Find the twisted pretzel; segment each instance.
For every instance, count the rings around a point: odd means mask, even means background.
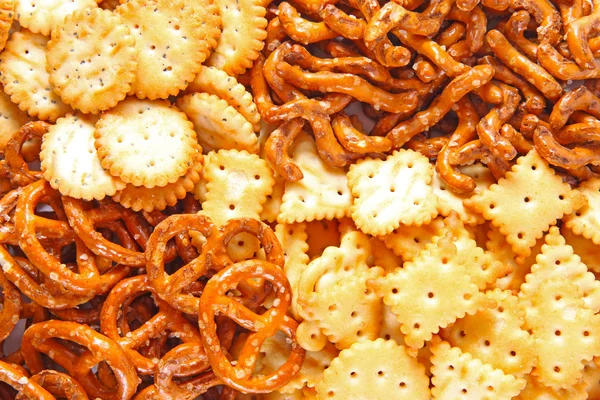
[[[37,400],[55,400],[55,398],[45,389],[26,375],[26,371],[24,371],[19,367],[0,361],[0,381],[5,383],[19,392],[18,396],[21,396],[22,399]]]
[[[30,377],[30,381],[31,381],[37,384],[56,397],[65,398],[69,400],[87,400],[89,399],[84,389],[79,382],[67,375],[53,370],[44,370]],[[15,400],[26,400],[30,397],[26,397],[25,393],[20,392],[16,397]]]

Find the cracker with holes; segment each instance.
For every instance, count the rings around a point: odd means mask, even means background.
[[[400,225],[396,230],[389,234],[381,237],[386,246],[405,261],[411,261],[420,251],[424,249],[427,244],[432,242],[433,238],[441,235],[444,227],[444,217],[438,216],[428,224],[417,226],[412,226]]]
[[[103,167],[126,183],[151,188],[175,182],[189,170],[199,150],[192,125],[183,113],[166,101],[150,101],[131,98],[122,102],[101,116],[97,122],[95,134],[95,144]]]
[[[438,341],[430,347],[433,354],[431,359],[432,385],[431,393],[433,399],[450,399],[467,398],[471,399],[510,400],[522,390],[526,383],[524,379],[517,379],[513,376],[482,362],[467,352],[463,352],[457,347],[452,347],[448,342]]]
[[[15,13],[15,0],[1,0],[0,3],[0,51],[4,48],[8,39],[10,30],[14,19]]]
[[[564,217],[564,222],[566,227],[570,229],[575,233],[593,241],[593,244],[600,245],[600,178],[595,177],[581,184],[576,190],[587,198],[587,205],[573,213]]]
[[[113,195],[125,186],[123,182],[111,175],[102,167],[94,145],[94,130],[96,117],[76,114],[70,115],[59,119],[44,136],[40,156],[43,175],[53,188],[58,190],[63,195],[86,200],[100,200],[107,196]]]
[[[350,210],[352,199],[348,185],[346,173],[343,169],[330,166],[320,158],[315,141],[307,134],[302,132],[295,140],[291,152],[293,161],[301,170],[304,176],[301,180],[294,182],[286,182],[283,200],[277,222],[287,223],[339,218],[350,215]]]
[[[535,373],[540,383],[556,389],[568,388],[576,384],[581,378],[585,362],[600,355],[600,314],[596,314],[586,306],[580,290],[574,283],[564,279],[551,279],[538,282],[534,285],[530,285],[529,281],[523,285],[521,291],[521,299],[526,303],[526,321],[524,328],[532,332],[538,361],[535,367]]]
[[[210,217],[213,223],[218,226],[225,224],[228,220],[235,218],[247,218],[258,219],[267,195],[271,194],[274,181],[272,171],[266,161],[261,159],[256,155],[245,151],[229,150],[220,150],[212,155],[205,165],[204,175],[206,179],[206,199],[202,205],[203,209],[201,213]],[[240,233],[233,238],[228,248],[228,253],[234,261],[250,258],[260,247],[257,238],[247,233]]]
[[[198,141],[206,151],[225,149],[245,150],[251,153],[259,153],[258,136],[254,133],[252,125],[237,111],[224,100],[216,96],[205,93],[194,93],[179,98],[176,104],[188,117],[193,123],[198,136]]]
[[[578,400],[595,399],[598,397],[588,397],[588,393],[586,389],[586,383],[583,381],[578,382],[568,388],[562,389],[557,389],[551,388],[540,383],[534,375],[528,375],[523,378],[526,380],[526,385],[519,395],[513,398],[513,400],[529,400],[533,399],[554,400],[562,400],[566,399],[573,400]]]
[[[279,213],[283,195],[285,187],[285,180],[279,175],[275,172],[273,172],[274,181],[273,190],[271,194],[267,196],[267,199],[263,206],[263,209],[260,215],[260,219],[267,222],[272,223],[276,222]],[[265,158],[261,156],[261,158]]]
[[[187,193],[193,190],[196,184],[200,181],[203,171],[203,156],[200,150],[196,153],[196,157],[188,171],[181,177],[174,182],[162,187],[156,186],[150,189],[143,186],[135,186],[131,184],[126,184],[126,186],[112,197],[114,201],[118,202],[125,207],[137,211],[142,210],[148,212],[156,210],[163,210],[169,206],[175,206],[178,201],[186,197]]]
[[[390,340],[376,339],[378,340],[357,343],[348,349],[344,350],[332,361],[331,365],[325,372],[322,380],[317,386],[317,399],[375,399],[398,398],[416,400],[422,399],[426,400],[430,398],[429,380],[425,373],[425,368],[407,353],[406,348]]]
[[[196,0],[192,2],[181,0],[130,0],[117,8],[116,12],[120,14],[136,39],[136,46],[139,52],[136,76],[130,94],[135,94],[138,98],[163,99],[176,94],[191,82],[216,44],[216,40],[220,32],[220,17],[217,8],[212,0]]]
[[[370,268],[366,261],[370,258],[371,249],[368,237],[360,231],[351,231],[343,236],[340,247],[328,247],[319,258],[313,259],[302,273],[298,286],[298,311],[304,322],[313,321],[318,326],[331,342],[341,349],[347,348],[357,341],[374,339],[378,337],[381,314],[382,302],[367,286],[367,281],[381,277],[384,273],[382,268]],[[298,333],[299,342],[302,334]]]
[[[226,72],[213,67],[202,66],[195,78],[186,88],[186,93],[202,92],[214,95],[224,100],[244,117],[247,121],[251,123],[255,132],[260,131],[260,115],[251,95],[242,84],[238,83],[235,77],[228,75]]]
[[[479,311],[473,315],[468,315],[458,320],[449,328],[442,331],[441,336],[451,344],[485,363],[506,373],[518,377],[522,377],[530,372],[536,362],[533,337],[523,328],[525,321],[525,312],[519,304],[519,299],[510,292],[497,289],[486,294],[487,297],[496,302],[497,306]]]
[[[35,117],[41,120],[48,120],[53,121],[71,111],[70,107],[62,102],[59,96],[55,94],[49,81],[46,58],[48,37],[25,30],[22,30],[13,34],[7,43],[5,49],[0,55],[0,81],[4,88],[5,93],[9,95],[12,102],[18,105],[20,109],[27,112],[31,117]]]
[[[444,236],[430,244],[411,261],[404,263],[403,268],[376,280],[370,281],[369,285],[391,309],[401,323],[406,344],[417,350],[438,331],[466,314],[472,315],[479,310],[495,306],[495,302],[480,292],[477,285],[472,281],[462,260],[458,255],[457,246],[453,244],[453,234],[447,231]]]
[[[359,229],[366,233],[377,236],[385,235],[390,233],[401,225],[413,225],[418,226],[429,223],[437,214],[438,201],[430,185],[433,174],[433,168],[428,159],[419,153],[403,149],[388,156],[385,160],[366,158],[350,166],[348,174],[348,185],[354,198],[352,209],[352,218]]]
[[[29,30],[34,33],[39,33],[48,37],[52,31],[62,24],[65,18],[69,15],[78,10],[84,10],[98,7],[95,0],[46,0],[42,1],[36,0],[16,0],[15,7],[16,18],[21,26]]]
[[[47,68],[50,73],[49,80],[54,90],[64,102],[84,113],[97,113],[115,106],[118,102],[124,99],[131,88],[137,65],[138,50],[135,46],[135,38],[117,14],[98,8],[93,8],[75,12],[67,17],[62,25],[53,31],[51,39],[48,43]]]
[[[600,246],[593,243],[593,241],[582,236],[574,234],[573,231],[567,228],[563,225],[560,230],[561,235],[563,236],[567,244],[571,246],[576,254],[580,257],[582,262],[588,267],[588,269],[596,273],[600,273]]]
[[[266,11],[262,0],[217,0],[218,9],[222,19],[222,34],[219,36],[217,46],[208,60],[207,65],[215,67],[233,76],[239,75],[252,66],[254,60],[258,58],[259,53],[263,48],[266,35],[267,20],[265,19]]]
[[[535,150],[531,150],[527,155],[518,158],[517,162],[505,176],[487,190],[480,193],[464,201],[465,206],[479,212],[505,235],[514,252],[521,257],[527,257],[536,242],[550,226],[555,224],[557,220],[584,206],[586,202],[585,197],[577,191],[573,190],[549,167],[547,163]]]
[[[295,391],[304,387],[314,388],[322,379],[324,371],[329,367],[333,359],[337,358],[339,351],[332,344],[328,343],[324,348],[319,351],[313,352],[307,352],[304,362],[299,372],[293,377],[291,381],[284,386],[278,389],[279,392],[291,394]],[[260,363],[262,366],[261,373],[266,375],[275,372],[287,359],[291,349],[291,345],[283,333],[278,333],[265,341],[260,350]]]
[[[439,214],[443,216],[448,216],[451,211],[456,211],[464,224],[470,226],[482,224],[485,220],[481,215],[471,210],[464,207],[463,200],[467,199],[480,192],[489,188],[496,181],[487,167],[479,163],[465,166],[460,168],[461,173],[471,177],[475,180],[477,186],[473,192],[458,194],[452,191],[436,171],[433,176],[431,184],[433,189],[433,193],[437,196]]]
[[[12,135],[20,129],[28,120],[27,114],[19,109],[17,105],[12,102],[7,94],[0,90],[0,150],[4,150],[8,142],[12,137]]]

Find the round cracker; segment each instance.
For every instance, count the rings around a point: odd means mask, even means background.
[[[130,0],[117,8],[116,12],[120,14],[136,38],[136,45],[139,50],[138,66],[135,79],[130,94],[135,94],[138,98],[163,99],[176,94],[187,86],[188,82],[192,81],[211,51],[216,45],[216,40],[220,32],[220,19],[217,7],[211,0],[194,0],[194,3],[181,0]]]
[[[53,121],[71,111],[70,107],[62,102],[58,95],[54,93],[49,81],[49,75],[46,69],[46,58],[48,37],[25,30],[13,33],[4,50],[0,55],[0,82],[4,87],[5,92],[9,95],[12,102],[17,104],[21,110],[25,111],[32,117],[36,117],[41,120],[48,120]]]
[[[217,2],[223,25],[223,32],[219,38],[217,46],[206,64],[215,67],[224,71],[230,75],[236,76],[244,73],[246,69],[250,68],[264,46],[266,35],[267,20],[265,19],[266,11],[262,0],[218,0]]]
[[[149,212],[156,210],[163,210],[168,206],[173,206],[180,200],[186,197],[187,193],[194,189],[195,185],[200,181],[202,175],[203,163],[203,156],[200,149],[193,164],[184,176],[180,177],[176,182],[168,184],[163,187],[156,187],[149,189],[143,186],[135,186],[128,183],[124,189],[118,192],[113,196],[113,200],[118,202],[126,208],[130,208],[136,212],[142,210]]]
[[[0,0],[0,51],[4,49],[5,46],[8,39],[10,30],[13,22],[14,16],[15,0]]]
[[[137,66],[137,50],[134,37],[118,15],[98,8],[75,12],[66,18],[63,25],[52,32],[52,37],[48,44],[47,62],[50,74],[49,80],[55,91],[64,102],[85,113],[97,113],[115,106],[118,102],[124,99],[131,88]]]
[[[233,107],[252,124],[255,132],[260,131],[260,115],[254,102],[252,96],[243,85],[239,83],[234,77],[230,76],[224,71],[211,67],[202,66],[200,71],[192,82],[187,86],[186,93],[199,92],[203,92],[214,95],[226,101],[229,105]]]
[[[77,10],[82,10],[92,8],[96,8],[97,4],[95,0],[16,0],[15,7],[16,18],[21,26],[35,33],[39,33],[46,36],[50,35],[50,32],[63,23],[65,17]]]
[[[98,121],[95,133],[95,143],[103,167],[113,175],[121,178],[124,182],[149,188],[166,185],[175,182],[188,171],[198,151],[196,136],[192,124],[183,113],[166,101],[153,101],[130,98],[120,103],[114,108],[103,114]]]
[[[237,111],[224,100],[207,93],[193,93],[180,98],[177,102],[177,106],[184,112],[193,123],[198,136],[198,140],[205,151],[224,149],[230,149],[245,150],[252,153],[258,153],[258,139],[251,124]]]
[[[86,200],[100,200],[107,196],[111,196],[126,185],[118,179],[112,176],[102,167],[94,145],[94,134],[96,118],[92,116],[70,114],[57,120],[56,124],[51,126],[48,133],[44,135],[40,154],[41,168],[44,178],[63,195]]]

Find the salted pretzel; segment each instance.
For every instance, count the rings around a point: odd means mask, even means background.
[[[340,34],[327,26],[327,24],[323,22],[315,22],[309,21],[301,17],[297,10],[289,2],[283,2],[279,4],[278,13],[278,17],[283,29],[289,37],[295,41],[305,44],[313,43],[337,37]]]
[[[535,130],[533,138],[535,147],[542,157],[544,157],[550,164],[570,170],[585,167],[587,164],[600,165],[600,150],[596,147],[586,147],[585,145],[568,148],[563,146],[557,142],[552,133],[545,125],[539,125]]]
[[[524,10],[519,10],[512,14],[506,23],[499,26],[498,28],[520,52],[527,56],[531,61],[535,62],[537,53],[537,44],[525,37],[525,34],[531,21],[530,14]]]
[[[591,91],[584,86],[578,88],[563,95],[554,106],[550,115],[549,120],[550,126],[553,131],[557,131],[564,127],[568,121],[569,117],[576,111],[585,111],[598,119],[600,116],[600,99],[594,95]]]
[[[34,121],[26,124],[18,131],[14,133],[12,137],[7,144],[4,153],[6,162],[9,172],[11,182],[13,186],[24,186],[41,178],[41,171],[35,171],[31,170],[22,153],[22,148],[27,141],[35,138],[40,139],[48,130],[51,124],[41,121]]]
[[[354,153],[362,154],[386,152],[390,150],[392,146],[392,142],[387,138],[376,136],[369,136],[362,133],[359,129],[355,128],[350,118],[342,112],[341,112],[334,115],[331,122],[333,130],[340,144],[347,150]]]
[[[304,359],[305,351],[296,340],[297,322],[286,315],[291,302],[291,290],[287,279],[281,267],[267,261],[255,260],[247,260],[232,265],[220,271],[209,280],[200,299],[199,324],[202,334],[202,344],[215,374],[225,384],[246,393],[263,393],[272,391],[288,383],[299,371]],[[291,341],[291,352],[286,362],[273,373],[263,376],[254,376],[253,373],[261,347],[265,340],[279,331],[283,331]],[[237,288],[240,283],[253,278],[260,278],[272,285],[275,296],[271,308],[259,315],[245,306],[237,298],[228,296],[228,292]],[[251,332],[244,343],[234,366],[221,349],[215,322],[216,315],[226,315],[238,324]]]
[[[54,396],[28,376],[27,372],[17,366],[0,361],[0,382],[3,382],[18,391],[18,396],[21,396],[19,400],[55,400]]]
[[[582,69],[574,62],[566,58],[556,49],[548,43],[542,43],[538,46],[537,53],[538,60],[541,66],[557,79],[568,80],[583,80],[600,78],[600,61],[594,59],[594,65],[592,69]]]
[[[42,354],[46,354],[51,359],[66,370],[70,376],[76,379],[90,396],[106,399],[125,400],[133,396],[139,383],[135,368],[118,344],[107,337],[93,330],[89,326],[70,322],[52,320],[35,324],[28,328],[23,335],[22,344],[22,351],[27,367],[34,375],[45,369]],[[100,383],[92,368],[101,361],[106,362],[111,369],[115,378],[116,386],[108,388]],[[82,354],[77,354],[65,344],[56,339],[75,343],[84,349]]]
[[[345,13],[344,11],[333,4],[327,4],[321,8],[318,12],[324,23],[341,36],[350,39],[361,39],[364,35],[367,25],[365,21],[350,14]]]
[[[89,398],[81,384],[67,374],[52,370],[44,370],[28,378],[30,381],[36,383],[52,395],[58,398],[65,398],[69,400],[88,400]],[[22,390],[16,396],[15,400],[25,400],[29,399]]]
[[[600,28],[600,1],[594,0],[591,14],[578,18],[570,22],[566,30],[566,37],[570,52],[571,52],[576,63],[583,69],[594,69],[596,66],[596,62],[588,41],[592,33],[596,33]]]

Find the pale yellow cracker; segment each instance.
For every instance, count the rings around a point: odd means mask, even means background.
[[[396,316],[391,310],[390,306],[384,305],[382,312],[381,326],[380,331],[380,337],[386,340],[393,340],[399,345],[405,345],[404,335],[401,331],[401,324],[398,320]]]
[[[340,247],[341,239],[341,235],[339,231],[339,222],[336,218],[332,220],[314,220],[306,223],[307,241],[308,247],[307,254],[311,260],[321,256],[326,248],[330,246]]]
[[[516,379],[513,375],[507,374],[498,369],[494,369],[491,365],[485,364],[468,353],[463,353],[458,347],[453,347],[447,342],[441,341],[430,348],[433,354],[431,361],[432,385],[431,393],[434,400],[467,399],[496,400],[509,400],[520,393],[526,383],[524,379]]]
[[[218,40],[217,46],[206,64],[215,67],[224,71],[230,75],[236,76],[241,74],[253,64],[263,47],[266,34],[267,20],[265,19],[266,11],[262,0],[216,0],[222,19],[223,30]]]
[[[401,225],[413,225],[418,226],[429,223],[437,214],[438,201],[430,186],[434,169],[427,158],[417,152],[410,150],[400,150],[387,157],[385,161],[368,158],[360,160],[355,164],[351,165],[348,174],[348,185],[354,198],[352,209],[352,218],[359,229],[366,233],[377,236],[385,235],[390,233]]]
[[[131,98],[120,103],[114,108],[103,114],[99,119],[95,131],[96,145],[103,167],[125,182],[149,188],[175,182],[190,168],[198,150],[195,132],[184,114],[166,101],[144,101]]]
[[[16,0],[15,6],[16,18],[21,26],[29,30],[34,33],[39,33],[46,36],[50,36],[50,32],[62,24],[66,16],[71,14],[77,10],[83,10],[97,7],[96,0]]]
[[[378,295],[383,297],[384,303],[388,305],[401,323],[406,344],[417,350],[438,331],[466,314],[473,314],[479,310],[495,306],[495,302],[485,296],[471,279],[457,252],[457,248],[453,243],[452,233],[447,232],[445,236],[430,244],[411,261],[404,263],[403,268],[376,280],[370,281],[369,285]]]
[[[18,131],[28,120],[27,114],[19,109],[17,105],[12,102],[7,94],[0,90],[0,150],[4,150],[8,142],[12,137],[14,133]]]
[[[581,184],[576,190],[587,198],[587,205],[571,214],[566,216],[563,221],[566,227],[572,230],[576,234],[581,235],[588,239],[592,240],[596,245],[600,245],[600,178],[596,177],[589,180]]]
[[[600,369],[597,364],[600,363],[600,359],[596,358],[595,361],[589,361],[585,364],[583,374],[583,380],[586,385],[586,390],[589,400],[596,400],[600,399]]]
[[[277,222],[283,222],[287,223],[339,218],[350,215],[352,200],[345,171],[340,168],[332,167],[325,163],[319,155],[315,142],[307,133],[301,133],[295,140],[291,154],[294,163],[300,168],[304,175],[303,179],[296,182],[286,182],[284,195]]]
[[[554,389],[539,383],[535,376],[531,375],[528,375],[524,377],[527,383],[525,387],[517,397],[513,400],[583,400],[588,399],[585,382],[581,381],[573,385],[566,389]],[[597,400],[597,397],[589,397],[590,400]]]
[[[332,361],[331,365],[325,372],[322,381],[317,385],[318,399],[388,399],[393,398],[417,400],[421,399],[426,400],[430,399],[429,380],[425,373],[424,367],[418,363],[416,359],[407,354],[406,348],[397,344],[393,341],[385,341],[381,339],[353,344],[351,348],[342,351],[339,356]]]
[[[176,205],[177,201],[185,198],[188,192],[192,190],[199,181],[202,175],[203,165],[203,157],[201,152],[199,151],[190,169],[181,177],[177,181],[170,183],[163,187],[154,187],[150,189],[143,186],[135,186],[129,183],[112,197],[114,201],[118,202],[126,208],[130,208],[136,212],[142,210],[149,212],[156,210],[163,210],[167,207]]]
[[[225,149],[245,150],[252,153],[258,153],[258,139],[251,124],[237,111],[225,101],[216,96],[205,93],[194,93],[179,98],[176,104],[188,117],[193,123],[198,136],[198,141],[206,151]]]
[[[216,96],[224,100],[244,117],[247,121],[251,123],[255,132],[259,131],[261,127],[260,120],[260,115],[254,102],[252,96],[243,85],[239,83],[234,77],[227,74],[226,72],[213,67],[202,66],[195,78],[186,89],[186,93],[203,92]]]
[[[386,273],[393,272],[398,268],[402,266],[403,261],[401,257],[394,254],[394,252],[386,247],[383,241],[375,237],[371,237],[370,241],[372,249],[371,254],[371,258],[368,262],[370,265],[382,267]]]
[[[283,195],[285,187],[285,180],[281,176],[274,172],[273,174],[274,180],[273,190],[271,194],[267,196],[267,199],[263,206],[263,209],[260,215],[260,219],[267,222],[271,223],[276,222],[279,213]]]
[[[599,273],[600,271],[600,246],[593,243],[593,241],[582,236],[574,234],[573,231],[567,228],[563,225],[560,231],[562,235],[565,239],[567,244],[573,247],[574,251],[581,259],[584,264],[592,271]]]
[[[134,94],[139,98],[166,98],[183,90],[194,77],[216,44],[216,40],[220,32],[220,18],[218,10],[212,0],[196,0],[192,2],[181,0],[130,0],[117,8],[116,12],[121,15],[136,39],[136,46],[139,50],[137,73],[130,94]]]
[[[480,193],[463,202],[466,206],[480,213],[503,233],[516,254],[523,257],[528,257],[537,239],[541,238],[544,232],[560,218],[585,205],[585,197],[578,192],[573,190],[549,167],[547,163],[535,150],[531,150],[527,155],[518,158],[517,162],[505,176],[487,190]]]
[[[138,50],[135,46],[135,38],[130,33],[129,29],[117,14],[98,8],[94,8],[74,12],[65,19],[64,23],[52,32],[52,39],[48,42],[47,67],[50,74],[49,80],[54,90],[64,102],[85,113],[97,113],[112,107],[125,98],[135,77],[135,72],[137,65]]]
[[[469,353],[474,357],[506,373],[521,377],[529,373],[537,361],[533,338],[527,331],[522,328],[525,323],[525,313],[519,303],[519,299],[508,291],[495,290],[487,292],[486,296],[496,302],[496,307],[478,311],[475,315],[467,315],[442,332],[441,336],[453,346],[460,348],[464,352]]]
[[[46,58],[48,37],[25,30],[13,33],[4,50],[0,55],[0,82],[13,103],[17,104],[21,110],[26,111],[30,116],[43,120],[53,121],[69,112],[71,108],[63,103],[57,94],[55,94],[49,82],[49,75],[46,70],[47,66]]]
[[[1,52],[4,48],[8,39],[10,30],[15,16],[15,0],[2,0],[0,3],[0,50]]]
[[[203,173],[199,182],[195,186],[192,192],[194,196],[194,198],[202,203],[206,200],[206,179]],[[211,156],[215,154],[215,151],[211,151],[205,154],[203,159],[204,161],[204,165],[208,164]]]
[[[464,224],[469,226],[482,224],[485,220],[481,215],[464,207],[463,200],[467,199],[480,192],[489,188],[495,181],[494,177],[486,166],[479,163],[465,166],[460,168],[461,173],[473,178],[477,185],[474,192],[458,194],[452,191],[441,177],[437,171],[433,175],[432,183],[433,193],[438,197],[438,206],[439,213],[443,216],[448,216],[451,211],[456,211]]]
[[[411,261],[420,251],[424,249],[427,244],[432,242],[433,238],[442,234],[444,226],[444,218],[440,216],[431,221],[429,224],[418,226],[408,226],[402,225],[393,232],[387,235],[381,237],[387,247],[391,249],[396,255],[401,256],[404,261]]]
[[[94,145],[94,129],[96,118],[91,116],[77,115],[69,115],[57,120],[56,124],[51,126],[48,133],[44,135],[40,156],[43,175],[53,188],[57,189],[62,195],[88,200],[100,200],[107,196],[113,195],[125,186],[119,179],[112,176],[102,167]]]
[[[585,362],[600,355],[600,315],[586,307],[579,288],[573,283],[564,279],[552,279],[541,281],[534,285],[529,285],[529,277],[527,283],[523,284],[521,291],[521,297],[525,303],[526,317],[526,323],[524,327],[532,332],[538,360],[534,372],[540,383],[555,389],[568,388],[573,386],[581,379]]]

